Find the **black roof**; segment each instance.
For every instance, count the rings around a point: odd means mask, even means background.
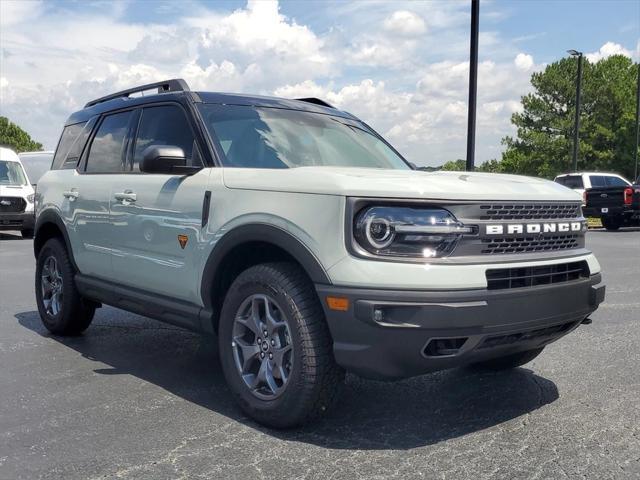
[[[351,114],[337,109],[322,100],[316,98],[290,99],[245,94],[206,92],[191,92],[185,82],[180,79],[174,79],[125,90],[88,102],[83,109],[72,114],[67,120],[65,126],[85,121],[96,115],[132,106],[137,106],[160,101],[191,101],[199,103],[238,105],[291,109],[351,118],[355,118]],[[133,97],[129,97],[131,93],[150,90],[157,88],[162,93]]]

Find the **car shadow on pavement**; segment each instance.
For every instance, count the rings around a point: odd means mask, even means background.
[[[288,441],[302,442],[333,449],[374,450],[408,449],[434,444],[495,426],[517,418],[508,427],[517,430],[527,423],[527,414],[556,400],[559,396],[556,384],[524,368],[497,373],[479,373],[466,369],[454,369],[396,382],[369,381],[350,375],[337,408],[321,421],[298,429],[279,431],[260,426],[247,417],[236,407],[222,375],[214,339],[162,324],[149,319],[111,309],[107,315],[102,308],[84,335],[76,337],[59,337],[51,335],[43,326],[37,312],[31,311],[15,315],[20,325],[76,351],[86,358],[107,365],[93,371],[105,375],[131,375],[160,387],[177,396],[240,422],[265,434]]]

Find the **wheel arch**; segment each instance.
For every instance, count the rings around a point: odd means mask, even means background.
[[[313,284],[331,284],[329,277],[319,260],[303,242],[290,233],[278,227],[267,224],[248,224],[233,228],[219,239],[209,256],[204,268],[201,285],[201,296],[206,310],[212,313],[213,330],[217,332],[217,327],[219,315],[226,292],[237,275],[243,270],[253,265],[271,261],[283,260],[292,261],[299,265]]]
[[[46,242],[51,238],[57,237],[63,240],[73,267],[77,272],[78,270],[74,257],[67,231],[64,222],[57,213],[51,210],[47,210],[38,215],[34,229],[34,240],[33,244],[34,252],[34,256],[37,258],[40,251]]]

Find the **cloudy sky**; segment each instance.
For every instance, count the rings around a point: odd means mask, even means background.
[[[360,117],[389,139],[408,159],[420,165],[434,165],[465,156],[469,26],[469,1],[274,1],[105,1],[0,1],[0,114],[19,124],[48,149],[54,149],[65,118],[92,98],[139,84],[174,77],[185,78],[193,90],[247,92],[287,97],[317,96]],[[520,96],[528,92],[531,73],[562,57],[567,49],[583,50],[592,61],[616,53],[640,58],[640,3],[636,0],[481,0],[477,160],[482,161],[501,156],[500,138],[513,132],[508,118],[518,109]]]

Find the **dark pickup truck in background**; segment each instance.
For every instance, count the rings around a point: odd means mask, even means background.
[[[640,226],[640,187],[638,180],[633,186],[629,181],[614,173],[594,172],[576,172],[557,176],[555,181],[582,194],[583,198],[583,215],[589,219],[601,220],[602,226],[608,230],[616,230],[621,227]]]
[[[607,230],[616,230],[621,227],[634,226],[640,226],[640,185],[625,186],[595,187],[585,191],[585,206],[583,206],[583,213],[585,217],[600,217],[602,224]]]

